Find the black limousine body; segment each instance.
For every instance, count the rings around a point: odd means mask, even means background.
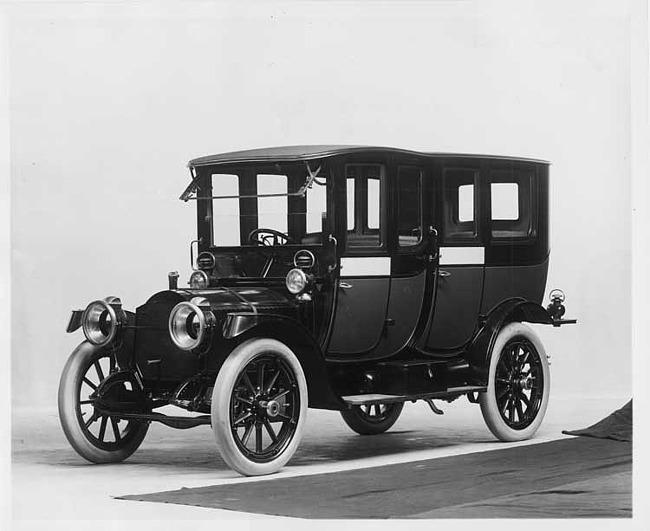
[[[549,305],[543,306],[549,258],[549,164],[545,161],[506,157],[415,152],[397,149],[350,146],[302,146],[241,151],[190,160],[191,181],[180,198],[196,205],[197,237],[189,246],[193,271],[187,286],[179,286],[177,272],[169,273],[168,286],[132,312],[125,310],[119,297],[109,296],[72,313],[67,332],[82,328],[86,338],[69,357],[60,381],[59,410],[63,430],[74,449],[87,460],[98,463],[123,461],[138,448],[153,420],[178,429],[210,424],[223,459],[235,470],[248,476],[278,471],[293,455],[302,435],[308,407],[339,410],[345,422],[360,435],[383,433],[395,423],[406,401],[426,400],[434,412],[440,412],[433,400],[451,401],[464,396],[479,405],[488,427],[499,440],[512,441],[532,437],[542,422],[549,396],[550,375],[544,346],[526,322],[559,326],[576,321],[564,319],[564,293],[554,289]],[[155,410],[170,404],[196,415],[169,416]]]

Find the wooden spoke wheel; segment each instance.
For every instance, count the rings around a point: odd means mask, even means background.
[[[89,461],[96,463],[109,463],[120,462],[127,458],[141,445],[150,424],[145,421],[125,420],[102,414],[96,410],[94,396],[101,382],[116,370],[114,359],[108,351],[84,342],[72,353],[63,371],[59,385],[58,404],[60,421],[66,437],[77,453]]]
[[[538,429],[543,419],[547,407],[550,388],[550,374],[546,354],[541,342],[535,333],[526,325],[519,323],[511,323],[504,327],[497,337],[490,362],[488,390],[480,396],[481,409],[488,428],[497,438],[504,441],[515,441],[530,438]]]
[[[262,475],[276,472],[291,458],[301,439],[307,412],[308,399],[306,382],[300,362],[286,345],[272,339],[253,339],[237,347],[230,355],[222,367],[216,380],[212,400],[212,426],[221,455],[229,466],[244,475]]]

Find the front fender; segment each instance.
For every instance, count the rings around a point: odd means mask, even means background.
[[[488,374],[493,348],[498,334],[505,325],[511,322],[524,322],[546,324],[553,324],[550,314],[539,304],[520,298],[513,298],[502,302],[489,313],[482,326],[469,347],[466,357],[476,384],[481,385],[488,385]]]
[[[325,359],[322,351],[310,332],[299,322],[291,317],[275,314],[234,313],[228,315],[223,327],[223,336],[227,339],[237,339],[238,343],[254,337],[270,337],[278,340],[287,345],[294,353],[300,362],[307,381],[309,397],[309,406],[315,408],[340,410],[346,406],[333,390],[328,379]]]

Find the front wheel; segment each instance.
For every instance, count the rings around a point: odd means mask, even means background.
[[[489,370],[489,378],[487,391],[480,394],[480,406],[485,421],[489,429],[500,441],[518,441],[530,438],[538,429],[544,417],[548,402],[550,387],[550,373],[544,348],[539,338],[528,326],[521,323],[510,323],[499,332],[492,353]]]
[[[101,382],[115,370],[115,362],[109,351],[85,342],[77,347],[70,356],[62,372],[58,394],[59,418],[66,437],[76,452],[88,461],[95,463],[114,463],[124,461],[140,446],[148,430],[149,422],[132,420],[126,421],[100,413],[95,409],[93,397]]]
[[[403,408],[403,403],[379,403],[367,405],[355,406],[341,411],[342,418],[352,430],[361,435],[373,435],[382,433],[390,429],[400,416]]]
[[[212,396],[211,417],[214,435],[220,452],[224,460],[231,468],[244,475],[253,476],[275,473],[287,463],[299,445],[305,423],[308,404],[307,384],[300,363],[292,351],[284,344],[274,339],[261,338],[250,340],[238,346],[227,358],[217,376]]]

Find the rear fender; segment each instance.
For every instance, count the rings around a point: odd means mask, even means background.
[[[546,324],[552,324],[552,320],[548,311],[539,304],[520,298],[513,298],[505,301],[496,306],[487,316],[482,326],[469,347],[466,357],[476,384],[481,385],[488,385],[488,373],[493,349],[497,336],[503,327],[512,322],[524,322]]]
[[[319,346],[314,340],[311,333],[298,321],[287,316],[271,314],[237,313],[228,315],[224,324],[223,333],[224,338],[228,340],[236,339],[238,343],[257,337],[263,337],[274,338],[288,346],[295,354],[302,366],[308,386],[309,406],[314,408],[339,410],[344,408],[345,404],[333,391],[328,379],[325,359],[322,351]]]

